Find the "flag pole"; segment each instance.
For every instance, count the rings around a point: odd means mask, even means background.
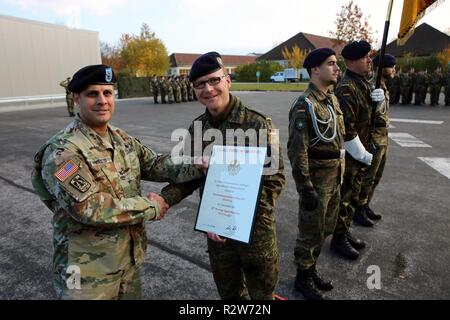
[[[380,54],[379,66],[378,67],[376,81],[376,88],[380,88],[382,73],[386,47],[388,34],[389,30],[391,15],[394,0],[389,0],[388,10],[387,13],[384,30],[382,44]]]

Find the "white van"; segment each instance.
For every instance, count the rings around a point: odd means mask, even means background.
[[[277,72],[273,75],[270,78],[271,82],[285,82],[284,72],[282,70],[281,72]]]

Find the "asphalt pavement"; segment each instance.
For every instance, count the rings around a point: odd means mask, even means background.
[[[327,295],[333,299],[450,299],[450,231],[450,107],[408,106],[396,106],[391,107],[392,126],[390,131],[397,140],[391,140],[387,166],[372,203],[373,209],[384,216],[373,228],[353,227],[353,232],[369,244],[358,260],[353,262],[342,259],[329,250],[329,238],[325,244],[317,266],[323,275],[334,280],[335,288]],[[39,200],[32,190],[30,178],[34,155],[40,145],[71,121],[62,102],[49,105],[31,106],[27,108],[0,108],[0,212],[2,219],[0,226],[0,299],[55,299],[51,284],[52,244],[51,213]],[[186,299],[199,300],[219,298],[210,270],[205,235],[193,230],[198,203],[198,192],[172,208],[163,221],[147,223],[149,246],[142,272],[143,299]],[[277,232],[280,255],[280,277],[276,292],[292,300],[304,298],[293,287],[296,271],[293,261],[293,253],[297,231],[297,216],[298,198],[286,153],[288,114],[291,103],[299,94],[294,92],[235,92],[245,103],[269,115],[280,130],[283,145],[287,184],[276,205]],[[151,98],[118,100],[112,123],[122,128],[156,151],[168,153],[178,142],[170,140],[172,131],[178,128],[187,128],[191,120],[203,112],[203,107],[197,102],[166,105],[154,104]],[[160,190],[165,184],[143,182],[143,193]],[[373,270],[380,270],[381,287],[373,286]],[[416,143],[404,143],[405,139],[413,139]],[[432,120],[428,122],[413,122],[409,120]]]

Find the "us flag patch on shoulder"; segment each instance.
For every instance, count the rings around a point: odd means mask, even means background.
[[[72,160],[68,160],[54,175],[59,181],[64,182],[67,178],[71,176],[76,172],[77,172],[79,168]]]

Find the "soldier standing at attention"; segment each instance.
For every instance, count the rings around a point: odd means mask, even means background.
[[[450,64],[447,65],[447,70],[446,75],[444,78],[444,86],[445,102],[445,106],[450,106]]]
[[[373,211],[369,205],[374,193],[375,189],[381,180],[386,162],[388,151],[388,135],[389,119],[390,97],[390,93],[387,88],[386,83],[394,77],[396,61],[395,57],[387,53],[384,58],[381,82],[381,87],[384,91],[385,95],[385,100],[380,103],[376,106],[375,117],[371,127],[371,147],[370,151],[373,152],[373,157],[372,164],[364,171],[359,198],[359,202],[358,206],[362,208],[369,219],[373,220],[377,220],[381,219],[381,215]],[[376,75],[380,60],[380,56],[378,55],[373,59],[373,63],[376,68],[375,75]],[[373,85],[375,87],[375,79],[372,79]]]
[[[140,278],[140,269],[145,257],[147,244],[145,221],[162,219],[169,206],[159,195],[151,193],[146,197],[141,196],[140,180],[168,182],[183,182],[201,178],[203,174],[193,165],[174,164],[170,157],[157,154],[120,129],[109,125],[115,107],[114,94],[115,76],[112,69],[105,65],[91,65],[77,71],[68,87],[80,109],[79,115],[64,129],[48,140],[36,153],[32,180],[33,186],[40,198],[53,213],[53,237],[54,249],[53,260],[54,288],[59,299],[139,299],[141,295]]]
[[[153,75],[151,82],[153,97],[155,105],[156,104],[158,104],[159,86],[158,80],[156,76],[157,75]]]
[[[400,70],[398,73],[396,72],[393,78],[389,81],[388,82],[389,85],[390,101],[391,104],[398,104],[400,100],[400,94],[401,90],[400,85]]]
[[[168,103],[170,104],[174,103],[174,83],[173,76],[169,76],[167,81],[168,97]]]
[[[329,290],[333,288],[331,281],[324,280],[317,272],[316,265],[324,242],[327,236],[333,234],[339,209],[340,197],[340,190],[345,164],[344,134],[345,128],[343,117],[337,98],[330,91],[329,86],[336,83],[338,75],[339,67],[336,63],[336,53],[330,48],[319,48],[309,53],[304,62],[303,67],[307,69],[311,79],[307,90],[295,102],[289,113],[289,129],[288,154],[292,168],[292,172],[300,198],[299,209],[298,235],[294,252],[297,274],[295,281],[295,288],[301,292],[308,299],[324,299],[324,295],[316,289]]]
[[[160,76],[159,79],[159,83],[158,81],[159,86],[159,90],[161,97],[161,102],[162,104],[166,104],[166,97],[168,92],[168,88],[166,79],[164,76]]]
[[[341,189],[341,198],[340,209],[336,226],[331,243],[331,248],[343,257],[354,260],[360,256],[357,250],[365,247],[365,243],[353,236],[350,232],[350,228],[353,218],[359,223],[368,226],[373,225],[373,221],[367,217],[358,205],[361,181],[365,168],[371,164],[373,155],[367,151],[370,140],[370,128],[372,113],[372,101],[379,102],[384,101],[384,92],[381,88],[372,90],[371,85],[367,78],[372,62],[369,55],[372,46],[367,42],[363,40],[353,42],[343,47],[342,54],[347,68],[342,79],[338,84],[335,93],[339,101],[340,107],[343,112],[345,125],[345,138],[344,146],[346,150],[345,170],[344,179]]]
[[[444,81],[442,73],[440,68],[437,68],[433,73],[431,77],[430,78],[430,106],[440,105],[439,104],[439,98],[441,90],[442,85]]]
[[[66,77],[68,78],[66,79],[61,82],[60,81],[60,86],[64,87],[64,88],[66,92],[66,99],[67,109],[70,117],[74,117],[75,116],[74,109],[74,102],[72,94],[68,89],[68,85],[70,81],[71,78],[70,77]]]
[[[223,141],[214,141],[220,145],[227,145],[226,132],[231,130],[244,131],[254,129],[260,141],[264,139],[268,148],[272,153],[267,157],[279,165],[273,171],[262,176],[262,188],[255,215],[251,243],[247,244],[228,239],[224,239],[216,234],[208,232],[207,237],[208,252],[214,278],[220,297],[225,300],[234,299],[255,299],[260,300],[273,299],[273,293],[278,280],[279,260],[275,223],[275,202],[285,185],[284,166],[281,152],[278,141],[278,133],[273,127],[271,119],[259,112],[249,108],[242,103],[240,99],[230,94],[231,81],[224,68],[220,54],[216,52],[209,52],[199,57],[194,63],[190,72],[189,78],[193,85],[198,99],[206,108],[205,112],[193,121],[201,124],[203,133],[209,129],[216,129],[222,132]],[[183,184],[170,184],[162,189],[161,195],[171,207],[200,188],[201,195],[205,180],[197,180]],[[194,132],[194,122],[189,128],[192,144],[200,143],[202,152],[211,143],[207,141],[195,141]],[[244,138],[242,142],[229,141],[229,145],[250,146],[249,139]],[[260,136],[260,129],[269,131],[268,135]]]

